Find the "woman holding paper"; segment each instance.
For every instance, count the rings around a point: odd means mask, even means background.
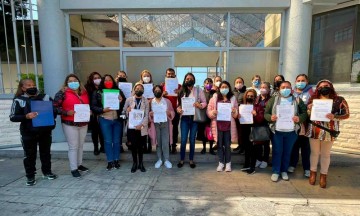
[[[23,79],[19,81],[18,88],[11,107],[10,118],[11,122],[20,122],[20,130],[22,145],[24,152],[24,157],[23,162],[27,178],[26,185],[28,186],[32,186],[36,184],[35,173],[36,175],[36,163],[37,147],[39,144],[39,149],[41,165],[41,169],[44,177],[50,180],[57,178],[57,175],[53,174],[51,170],[51,157],[50,150],[52,139],[51,132],[55,127],[54,123],[53,125],[38,127],[34,127],[32,120],[40,117],[38,112],[33,112],[31,104],[32,101],[49,101],[52,107],[50,95],[40,94],[33,80],[31,79]],[[52,123],[53,123],[57,113],[53,113]]]
[[[123,120],[120,116],[123,110],[125,102],[125,96],[123,92],[117,88],[114,78],[110,75],[107,74],[102,78],[98,91],[94,92],[92,96],[91,110],[96,114],[99,115],[99,121],[102,132],[104,136],[104,142],[105,150],[107,161],[107,165],[106,169],[110,170],[114,168],[119,170],[120,166],[119,162],[120,156],[120,147],[122,140],[122,136],[119,136],[123,130]],[[117,103],[118,107],[114,108],[109,107],[108,103],[114,104]],[[114,94],[114,100],[109,101],[109,94]]]
[[[183,84],[180,91],[178,95],[178,104],[177,111],[181,116],[181,121],[180,125],[181,131],[181,141],[180,160],[178,164],[177,163],[178,168],[183,167],[185,157],[186,145],[189,133],[190,132],[189,140],[190,144],[189,164],[191,168],[197,167],[193,160],[195,147],[195,138],[197,130],[197,122],[194,121],[195,108],[204,109],[207,105],[204,93],[196,87],[194,87],[195,81],[195,76],[191,73],[187,73],[184,78]],[[196,93],[199,92],[199,94]]]
[[[234,81],[234,89],[233,91],[234,95],[237,99],[238,105],[242,104],[243,102],[243,98],[244,94],[246,91],[246,87],[244,81],[242,77],[236,77]],[[241,126],[239,121],[236,121],[237,130],[238,136],[238,145],[233,151],[240,154],[244,153],[245,149],[243,144],[242,143],[242,135]]]
[[[172,164],[169,160],[169,143],[172,144],[172,119],[174,118],[175,114],[174,110],[170,101],[162,96],[163,92],[162,88],[159,84],[153,87],[153,92],[155,96],[150,102],[150,106],[151,110],[149,113],[149,119],[150,123],[149,136],[153,145],[156,146],[157,152],[158,160],[155,164],[155,168],[160,168],[164,160],[164,164],[166,168],[172,168]]]
[[[104,140],[99,123],[98,118],[98,116],[94,113],[93,112],[90,118],[90,123],[92,141],[94,146],[94,155],[99,155],[101,151],[102,152],[104,153],[105,152],[104,147]],[[91,105],[91,101],[93,93],[97,91],[99,87],[101,80],[101,75],[97,72],[93,72],[89,75],[86,85],[85,83],[85,89],[87,90],[89,97],[90,103]],[[98,145],[100,140],[100,151]]]
[[[322,128],[320,126],[332,131],[339,131],[339,121],[349,118],[350,113],[349,111],[349,107],[345,99],[337,94],[335,90],[331,81],[327,80],[322,80],[317,83],[315,92],[309,101],[308,110],[309,116],[313,112],[312,107],[314,106],[315,100],[332,100],[332,104],[331,113],[326,114],[326,118],[330,120],[326,121],[312,121],[316,124],[309,124],[308,130],[308,134],[307,134],[310,138],[310,145],[311,149],[310,160],[310,173],[309,184],[314,185],[316,181],[317,169],[320,154],[320,184],[319,182],[321,188],[326,188],[327,180],[327,175],[330,163],[330,152],[333,144],[336,139],[336,137],[331,136],[329,132]]]
[[[132,173],[136,172],[137,168],[141,170],[141,172],[147,172],[143,164],[143,147],[146,143],[148,132],[148,125],[149,103],[147,99],[143,97],[144,89],[143,85],[140,83],[135,83],[133,90],[135,94],[131,97],[127,98],[124,106],[124,110],[126,111],[129,121],[128,122],[128,127],[129,129],[127,134],[129,141],[130,139],[133,161],[133,165],[131,169]]]
[[[237,101],[232,92],[230,84],[226,81],[222,81],[218,90],[213,96],[210,100],[207,110],[207,114],[211,121],[211,127],[214,138],[218,145],[218,149],[219,163],[217,167],[217,171],[219,172],[223,171],[224,167],[226,172],[231,172],[231,141],[236,142],[237,140],[237,133],[235,120],[238,116],[238,106]],[[221,118],[222,114],[226,114],[225,118]]]
[[[74,74],[69,74],[65,79],[62,89],[55,94],[54,104],[57,109],[57,113],[62,115],[61,116],[62,127],[69,146],[68,156],[69,158],[71,173],[73,177],[80,178],[81,176],[80,171],[87,172],[89,169],[82,165],[83,153],[83,147],[88,127],[88,122],[74,122],[74,113],[75,115],[74,106],[77,104],[89,104],[89,99],[88,94],[86,90],[82,85],[78,77]]]
[[[296,99],[291,93],[291,83],[288,81],[283,81],[280,86],[280,95],[271,98],[268,102],[265,109],[265,119],[269,122],[271,130],[273,134],[271,138],[272,144],[272,173],[271,180],[275,182],[278,180],[280,173],[283,180],[289,180],[287,172],[289,166],[292,149],[298,135],[297,134],[301,123],[305,121],[307,117],[306,107],[302,100]]]

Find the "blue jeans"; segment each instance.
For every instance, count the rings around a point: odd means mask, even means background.
[[[109,120],[102,118],[104,117],[99,117],[99,121],[101,129],[103,134],[104,140],[105,154],[106,152],[107,161],[110,162],[117,160],[119,160],[120,156],[120,138],[119,134],[123,129],[123,123],[117,120]]]
[[[190,131],[189,143],[190,141],[190,151],[189,160],[193,160],[195,147],[195,138],[197,130],[197,123],[193,121],[193,116],[185,116],[181,117],[181,122],[180,126],[181,132],[181,142],[180,155],[182,162],[185,158],[186,145],[189,133]]]
[[[290,166],[296,167],[299,159],[299,149],[301,149],[301,151],[302,165],[304,170],[310,170],[310,145],[309,138],[305,136],[301,135],[299,135],[293,147],[290,163]]]
[[[298,136],[295,132],[296,131],[288,132],[284,132],[276,131],[274,135],[273,133],[272,140],[272,172],[278,174],[280,174],[280,172],[287,172],[289,165],[293,146]]]

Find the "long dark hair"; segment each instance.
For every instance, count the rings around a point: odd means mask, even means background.
[[[104,84],[105,80],[106,77],[110,77],[113,83],[113,87],[110,89],[118,89],[117,85],[113,77],[109,74],[105,74],[102,78],[99,86],[99,90],[102,91],[104,88],[105,90],[105,88]]]
[[[324,82],[326,82],[330,85],[330,89],[331,89],[329,94],[329,98],[332,99],[336,99],[338,96],[337,92],[335,90],[333,85],[330,81],[326,80],[322,80],[317,83],[316,88],[314,93],[309,100],[308,104],[311,104],[313,101],[313,99],[319,99],[321,94],[320,95],[319,89],[319,85]]]
[[[222,81],[219,86],[218,91],[217,89],[218,101],[221,100],[225,99],[224,98],[224,97],[221,93],[220,91],[221,87],[222,84],[226,84],[228,87],[229,91],[226,96],[226,97],[229,101],[234,94],[233,95],[233,91],[231,91],[231,87],[230,83],[226,81]]]
[[[68,75],[67,75],[63,84],[62,89],[64,92],[68,87],[68,82],[69,78],[73,77],[73,78],[77,79],[78,83],[79,81],[80,86],[78,90],[78,94],[81,95],[84,90],[86,91],[86,90],[82,84],[79,78],[74,74],[70,74]]]
[[[21,79],[19,82],[17,90],[14,97],[17,97],[23,95],[24,93],[22,89],[22,88],[26,82],[31,81],[35,83],[34,80],[33,80],[29,78],[24,78],[26,79]]]
[[[196,82],[195,75],[194,77],[193,73],[190,72],[188,73],[184,76],[184,78],[180,91],[178,95],[178,104],[181,104],[181,99],[183,96],[187,96],[189,95],[191,91],[185,83],[186,81],[186,77],[188,76],[192,76],[194,80],[194,84]]]
[[[97,90],[95,85],[93,81],[94,76],[97,75],[101,78],[102,78],[102,77],[99,72],[97,72],[95,71],[91,73],[88,77],[87,81],[85,85],[85,88],[89,94],[90,94],[95,91]]]

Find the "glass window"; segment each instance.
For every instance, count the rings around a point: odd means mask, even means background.
[[[70,15],[71,41],[72,47],[119,47],[119,32],[118,15],[102,15],[84,14],[82,15]]]
[[[281,25],[281,14],[230,14],[230,46],[233,47],[280,47]]]
[[[311,42],[309,73],[310,82],[315,83],[320,79],[325,78],[337,83],[344,82],[356,81],[356,76],[350,80],[350,78],[353,54],[354,35],[356,22],[356,7],[349,7],[351,8],[341,9],[321,14],[314,16],[313,20]]]

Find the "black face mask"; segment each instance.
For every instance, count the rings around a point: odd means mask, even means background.
[[[274,87],[278,89],[279,87],[280,89],[280,86],[283,81],[275,81],[274,83]]]
[[[136,92],[135,90],[135,95],[139,97],[143,95],[143,91],[141,90],[137,90]]]
[[[246,102],[251,103],[255,102],[254,101],[254,98],[246,98]]]
[[[127,82],[127,79],[122,77],[121,77],[117,79],[119,80],[117,81],[122,82]]]
[[[331,88],[326,86],[327,87],[323,87],[319,89],[319,93],[324,96],[326,95],[330,95],[329,94],[331,90]]]
[[[156,98],[160,98],[162,95],[162,93],[160,91],[156,91],[155,93],[154,91],[154,95]]]
[[[38,93],[38,89],[35,87],[31,88],[26,89],[26,93],[29,95],[33,96],[37,94]]]
[[[194,85],[194,80],[190,80],[186,82],[185,81],[186,86],[191,87]]]

